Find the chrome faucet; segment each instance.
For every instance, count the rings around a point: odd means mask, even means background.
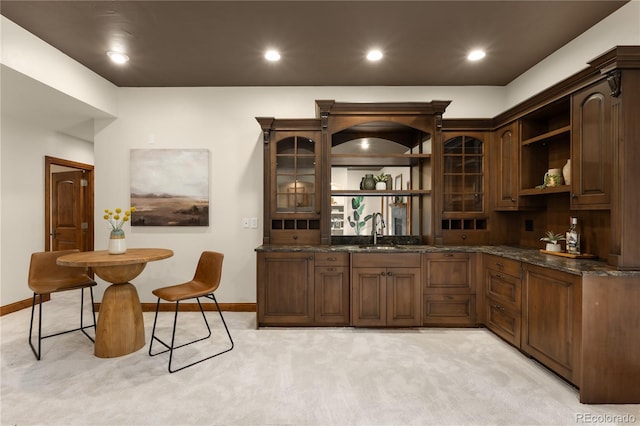
[[[378,213],[374,213],[372,217],[372,231],[373,245],[376,245],[378,236],[382,236],[382,228],[386,227],[385,226],[385,223],[381,213],[379,211]],[[378,222],[377,220],[378,216],[380,220],[380,225],[381,231],[379,235],[377,231],[378,226]]]

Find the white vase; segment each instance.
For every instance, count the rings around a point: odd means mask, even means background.
[[[557,252],[561,252],[561,244],[559,243],[546,243],[546,251]]]
[[[385,190],[387,189],[387,185],[386,182],[377,182],[375,187],[377,191],[378,190]]]
[[[562,171],[563,176],[565,185],[570,185],[571,183],[571,161],[572,160],[568,159],[566,164],[563,166]]]
[[[127,248],[126,245],[126,241],[124,231],[120,230],[112,230],[110,236],[109,242],[108,249],[109,254],[121,254],[125,253]]]

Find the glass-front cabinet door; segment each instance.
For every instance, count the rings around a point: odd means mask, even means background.
[[[444,142],[444,163],[443,186],[444,200],[443,211],[448,212],[484,212],[483,181],[483,141],[471,136],[458,136]]]
[[[270,148],[271,152],[269,198],[270,196],[269,241],[273,244],[320,244],[320,198],[321,194],[320,173],[321,133],[313,131],[288,131],[286,132],[274,132]]]
[[[487,135],[483,133],[445,133],[442,148],[442,190],[441,227],[444,244],[450,244],[454,243],[465,244],[484,243],[487,236],[488,225],[486,211],[486,160],[485,156]]]
[[[306,136],[290,136],[276,142],[275,157],[275,185],[274,192],[276,196],[275,213],[307,213],[316,211],[316,193],[318,189],[316,183],[316,141]]]

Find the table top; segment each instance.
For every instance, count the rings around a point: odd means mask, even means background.
[[[57,263],[64,266],[93,267],[128,265],[138,264],[168,258],[173,256],[173,251],[168,249],[156,248],[131,248],[122,254],[109,254],[108,250],[78,252],[62,256],[57,259]]]

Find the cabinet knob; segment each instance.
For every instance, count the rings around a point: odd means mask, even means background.
[[[326,259],[329,261],[335,261],[338,259],[334,257],[330,257]]]
[[[500,262],[497,262],[495,263],[497,267],[502,268],[504,267],[504,264]]]
[[[293,235],[292,239],[295,240],[299,239],[298,238],[298,236],[297,235]]]
[[[387,272],[387,276],[392,276],[393,275],[392,272]]]
[[[385,270],[384,272],[383,270],[380,275],[383,276],[387,275],[386,274]]]
[[[467,235],[465,234],[464,234],[461,236],[462,240],[466,240],[467,239]]]
[[[571,196],[572,199],[577,199],[578,197],[578,195],[574,193],[572,193]]]
[[[444,257],[453,257],[454,255],[450,253],[446,253],[445,255],[444,253]]]
[[[514,203],[516,202],[515,198],[512,197],[510,200],[513,204]]]
[[[336,270],[337,269],[332,267],[327,269],[327,270],[331,272],[335,272]]]

